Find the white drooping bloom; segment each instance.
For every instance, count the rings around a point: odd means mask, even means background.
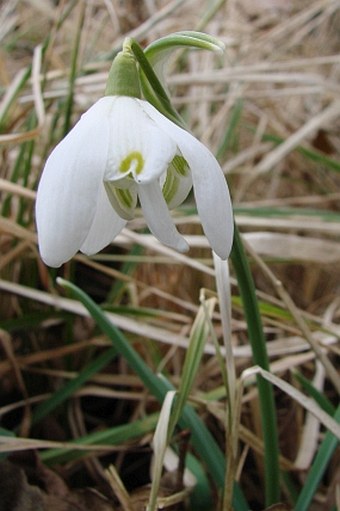
[[[134,215],[138,200],[150,231],[163,243],[180,251],[184,251],[189,247],[176,228],[168,211],[183,202],[193,185],[198,212],[204,231],[213,250],[224,260],[229,256],[233,237],[233,216],[228,188],[222,171],[216,159],[206,147],[189,133],[168,119],[145,100],[123,96],[105,96],[97,101],[81,118],[71,131],[56,147],[48,158],[38,187],[36,207],[36,219],[41,257],[49,266],[58,267],[72,257],[78,250],[89,255],[95,254],[109,244]]]

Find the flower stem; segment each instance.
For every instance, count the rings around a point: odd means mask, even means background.
[[[240,293],[244,308],[244,312],[247,322],[249,339],[252,350],[254,364],[258,365],[269,372],[269,360],[267,352],[266,343],[253,280],[247,258],[244,249],[241,237],[237,226],[235,224],[234,243],[231,258],[238,282]],[[279,501],[280,493],[279,452],[277,427],[274,396],[272,385],[260,376],[258,376],[257,381],[261,414],[264,445],[265,484],[266,496],[266,506],[269,506]]]

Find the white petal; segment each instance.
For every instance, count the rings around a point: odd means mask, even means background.
[[[186,241],[178,232],[172,220],[158,182],[153,181],[153,182],[146,185],[138,185],[138,194],[145,219],[150,230],[159,241],[179,251],[183,252],[188,250],[188,246]]]
[[[161,114],[151,105],[146,104],[145,109],[158,125],[162,129],[176,142],[183,156],[187,161],[191,169],[194,189],[198,213],[205,233],[213,250],[223,259],[227,258],[231,250],[233,239],[233,212],[228,187],[222,170],[216,159],[212,154],[205,146],[189,133],[173,123]]]
[[[58,267],[72,257],[79,249],[87,235],[95,213],[99,186],[101,186],[105,167],[109,141],[108,114],[108,105],[100,100],[87,111],[64,139],[54,149],[47,161],[38,187],[36,207],[36,217],[39,245],[41,256],[45,263],[51,266]]]
[[[222,170],[217,161],[207,148],[193,137],[185,148],[183,143],[180,147],[188,162],[192,171],[193,186],[198,213],[205,233],[213,250],[224,260],[228,258],[232,247],[234,230],[234,223],[232,205],[228,187]],[[196,149],[192,149],[192,141],[196,141]]]
[[[119,233],[126,224],[126,221],[119,217],[118,215],[112,207],[105,191],[104,186],[100,186],[98,195],[97,208],[87,236],[80,248],[82,252],[88,255],[92,255],[100,251],[110,243]]]
[[[110,138],[111,142],[105,173],[105,180],[110,181],[118,180],[131,173],[138,183],[146,183],[158,178],[167,168],[176,153],[177,149],[175,142],[163,131],[158,129],[154,121],[144,112],[144,101],[128,97],[119,97],[114,104],[110,117]]]

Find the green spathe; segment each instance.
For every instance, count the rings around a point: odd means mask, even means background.
[[[131,41],[128,37],[124,42],[122,51],[118,53],[112,63],[107,82],[105,92],[105,96],[127,96],[141,99],[141,90],[138,66],[136,59],[131,49]]]

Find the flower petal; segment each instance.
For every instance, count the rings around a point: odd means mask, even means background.
[[[227,258],[231,250],[233,239],[233,214],[230,196],[227,184],[221,168],[216,159],[212,154],[205,146],[189,133],[176,125],[160,113],[150,104],[146,104],[144,108],[157,124],[162,129],[176,142],[183,156],[189,164],[191,170],[194,190],[198,213],[205,233],[213,250],[223,259]]]
[[[177,151],[176,143],[165,133],[158,128],[152,119],[144,112],[144,101],[129,97],[117,97],[110,115],[110,138],[113,142],[110,146],[104,180],[109,181],[117,181],[131,173],[137,183],[146,183],[158,178],[167,168]]]
[[[150,230],[159,241],[179,251],[183,252],[188,250],[188,245],[184,238],[178,232],[172,220],[161,190],[159,183],[156,181],[143,185],[138,185],[138,194],[145,219]]]
[[[110,243],[120,232],[126,224],[126,220],[123,220],[114,210],[106,194],[104,186],[100,186],[99,189],[97,203],[97,208],[87,236],[80,248],[81,251],[87,255],[92,255],[100,251]]]
[[[122,187],[123,188],[114,185],[119,181],[104,181],[104,185],[107,196],[111,204],[111,206],[118,214],[122,218],[126,220],[130,220],[134,218],[135,214],[135,210],[137,203],[137,191],[136,185],[134,181],[127,178],[125,178],[125,181],[132,181],[131,185]]]
[[[162,185],[162,192],[165,199],[170,210],[175,208],[185,200],[189,193],[192,187],[192,179],[190,169],[185,159],[181,155],[176,155],[173,159],[167,171],[165,179]]]
[[[36,207],[36,219],[41,257],[49,266],[58,267],[72,257],[80,247],[86,238],[95,214],[99,186],[102,182],[106,161],[109,142],[108,105],[99,100],[82,116],[80,120],[64,139],[59,143],[48,158],[38,187]]]
[[[193,137],[190,140],[182,141],[180,147],[188,162],[192,171],[193,186],[197,209],[205,233],[213,250],[224,260],[228,258],[232,247],[234,228],[234,220],[231,199],[225,177],[220,166],[215,158],[206,147]]]

